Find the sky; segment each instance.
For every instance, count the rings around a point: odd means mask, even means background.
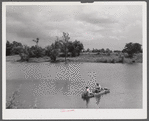
[[[11,42],[14,41],[21,42],[22,44],[31,46],[36,44],[31,40],[39,38],[39,46],[45,47],[49,45],[55,41],[57,37],[61,38],[64,32],[69,33],[70,41],[74,41],[77,40],[83,43],[85,49],[89,48],[91,49],[96,48],[94,49],[108,48],[112,50],[121,50],[124,48],[125,44],[131,42],[138,43],[142,44],[142,35],[143,37],[142,28],[142,5],[32,5],[26,6],[28,5],[20,6],[10,5],[6,7],[6,39]]]

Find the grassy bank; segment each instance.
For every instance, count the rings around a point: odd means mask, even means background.
[[[68,61],[73,62],[90,62],[105,63],[135,63],[133,62],[138,63],[142,63],[142,54],[138,54],[136,55],[132,58],[125,58],[127,57],[122,58],[121,56],[114,54],[109,55],[111,56],[106,55],[102,55],[90,54],[82,54],[78,57],[72,58],[67,58]],[[61,60],[64,58],[60,58]]]
[[[93,54],[81,54],[80,56],[76,57],[67,57],[67,62],[89,62],[104,63],[142,63],[142,54],[138,54],[134,55],[134,57],[133,58],[129,58],[125,57],[123,59],[121,55],[112,54],[110,55],[101,55],[95,54],[91,53]],[[47,56],[45,56],[41,58],[31,58],[30,57],[29,62],[49,62],[51,61],[49,57]],[[6,58],[7,63],[8,61],[15,62],[19,61],[20,59],[19,55],[16,55],[12,56],[7,56]],[[66,60],[62,57],[57,57],[57,62],[63,62]]]

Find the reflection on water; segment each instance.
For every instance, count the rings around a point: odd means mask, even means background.
[[[90,107],[89,106],[90,98],[84,98],[86,99],[82,99],[86,102],[86,108]],[[97,96],[95,98],[97,106],[98,106],[101,98],[101,95]]]
[[[96,104],[98,107],[101,99],[101,98],[103,95],[99,95],[92,98],[96,100]],[[90,100],[90,98],[83,98],[82,101],[83,99],[86,103],[86,108],[90,107],[89,106]]]
[[[83,99],[86,101],[86,108],[88,108],[88,104],[90,100],[90,98]]]
[[[95,97],[96,99],[96,103],[98,106],[101,98],[101,95]]]
[[[142,64],[136,64],[132,65],[124,64],[112,64],[90,63],[72,63],[66,64],[58,63],[60,64],[40,63],[13,63],[7,62],[6,72],[7,74],[6,80],[7,78],[6,87],[7,89],[6,94],[7,98],[18,88],[20,84],[22,85],[20,90],[21,94],[20,98],[21,102],[25,102],[24,107],[29,108],[29,105],[35,105],[37,102],[37,108],[100,108],[142,108]],[[94,89],[97,82],[103,87],[108,87],[111,91],[110,93],[102,96],[95,97],[85,101],[82,100],[81,95],[85,90],[85,87],[88,86],[91,90]]]

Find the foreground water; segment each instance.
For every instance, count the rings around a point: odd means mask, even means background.
[[[57,64],[51,64],[47,62],[43,63],[15,63],[7,62],[6,69],[6,91],[7,101],[10,95],[11,96],[13,92],[19,88],[20,90],[19,97],[18,95],[17,100],[22,104],[19,108],[30,108],[34,107],[42,109],[49,108],[47,109],[55,108],[59,109],[66,108],[93,108],[91,109],[98,108],[106,109],[115,108],[127,108],[125,109],[134,108],[142,108],[142,68],[142,64],[114,64],[92,63],[73,63],[65,64],[61,63]],[[107,87],[110,89],[110,93],[96,98],[92,98],[87,102],[81,99],[81,95],[84,90],[86,86],[89,86],[91,90],[94,89],[96,81],[103,87]]]

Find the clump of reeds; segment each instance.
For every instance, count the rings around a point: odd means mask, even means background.
[[[13,92],[12,96],[8,97],[11,99],[7,100],[6,105],[6,109],[17,109],[20,108],[18,109],[23,108],[22,102],[21,104],[17,99],[20,95],[20,90],[21,84],[20,86],[17,90]],[[37,100],[36,98],[33,106],[31,106],[29,107],[33,109],[37,108]]]
[[[21,104],[16,100],[17,96],[19,96],[19,90],[16,90],[12,95],[10,98],[9,96],[10,100],[6,102],[6,109],[14,109],[18,108]]]

